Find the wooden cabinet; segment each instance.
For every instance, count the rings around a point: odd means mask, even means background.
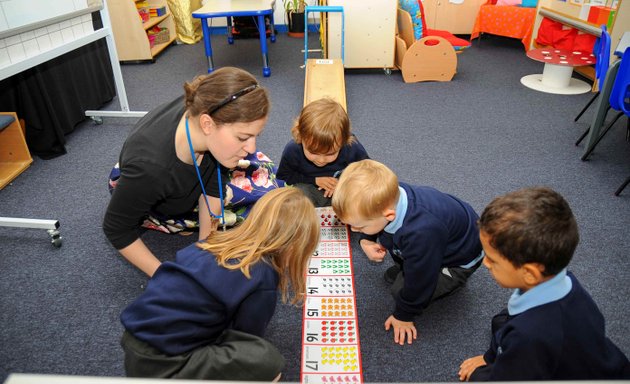
[[[486,0],[424,0],[423,2],[426,24],[429,29],[445,30],[454,34],[471,34],[480,6],[486,2]]]
[[[165,0],[142,0],[147,2],[150,7],[166,7],[166,13],[161,16],[149,18],[145,23],[140,18],[135,3],[141,0],[107,0],[117,52],[120,61],[143,61],[147,60],[154,61],[156,56],[176,39],[175,23],[172,15]],[[146,32],[156,26],[168,29],[168,41],[161,43],[156,43],[152,47]]]
[[[344,27],[344,68],[394,68],[396,16],[397,12],[397,0],[327,0],[327,6],[343,6],[345,22]],[[327,28],[328,58],[341,58],[341,13],[330,13],[327,17]]]

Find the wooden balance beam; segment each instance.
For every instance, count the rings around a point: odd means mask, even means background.
[[[344,72],[344,68],[341,60],[337,59],[308,59],[306,65],[304,100],[304,106],[315,100],[326,97],[329,97],[336,101],[347,111]]]

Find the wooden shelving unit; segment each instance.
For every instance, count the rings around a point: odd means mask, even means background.
[[[171,12],[165,0],[146,0],[150,7],[166,7],[166,15],[151,18],[144,23],[139,17],[135,3],[141,0],[107,0],[116,47],[117,53],[120,61],[154,61],[156,56],[176,39],[175,23]],[[158,44],[151,47],[147,35],[147,31],[157,25],[163,28],[167,28],[169,32],[169,38],[167,42]]]
[[[565,25],[575,28],[583,32],[595,35],[599,35],[600,26],[579,18],[579,16],[582,6],[569,2],[554,0],[539,0],[537,8],[537,13],[533,29],[533,35],[530,48],[536,48],[535,40],[537,36],[539,27],[543,17],[547,17],[553,20],[558,21]],[[614,55],[614,51],[620,40],[624,32],[630,29],[630,0],[619,0],[617,3],[616,13],[611,26],[608,31],[611,36],[611,62],[617,58]],[[576,67],[575,71],[593,80],[595,79],[594,69],[591,65],[587,67]]]

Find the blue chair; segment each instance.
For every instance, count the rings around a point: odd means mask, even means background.
[[[619,110],[628,117],[628,122],[626,136],[626,140],[630,140],[630,46],[624,52],[617,76],[615,80],[610,98],[610,104],[612,108]],[[630,182],[630,177],[616,190],[615,195],[618,196],[621,192]],[[612,124],[607,127],[607,128],[602,135],[603,137]]]
[[[596,81],[598,82],[598,90],[586,105],[575,118],[574,120],[576,123],[584,113],[597,98],[603,85],[604,80],[609,67],[610,60],[611,38],[607,30],[606,25],[602,25],[601,35],[595,43],[593,51],[596,57],[595,72]],[[575,144],[577,146],[588,133],[588,128],[580,137]]]
[[[620,84],[623,80],[628,78],[628,70],[630,55],[626,56],[624,52],[622,59],[619,63],[614,80],[610,89],[610,94],[608,106],[603,116],[605,118],[608,111],[612,109],[619,111],[609,124],[606,125],[602,133],[599,135],[599,129],[595,129],[597,136],[589,140],[594,140],[592,146],[588,146],[581,160],[586,160],[606,133],[609,131],[619,118],[625,114],[621,107],[625,104],[617,100],[630,97],[630,90]],[[628,120],[627,134],[626,136],[627,140],[630,140],[630,120]],[[585,133],[587,134],[592,127],[590,125]],[[624,55],[626,59],[625,64],[623,59]],[[611,65],[611,69],[615,68]],[[606,83],[611,84],[607,80]]]

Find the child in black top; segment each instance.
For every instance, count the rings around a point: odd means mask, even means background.
[[[322,98],[314,101],[305,106],[292,129],[293,140],[285,146],[278,169],[277,178],[283,180],[288,184],[300,188],[313,202],[317,207],[330,206],[332,197],[337,183],[337,177],[350,163],[369,158],[367,152],[352,133],[349,119],[346,112],[340,104],[329,98]]]
[[[495,316],[492,322],[493,335],[489,350],[484,354],[467,359],[460,366],[459,377],[461,381],[589,380],[630,379],[630,364],[627,358],[605,335],[605,321],[597,306],[572,273],[566,271],[579,240],[578,228],[568,203],[557,193],[547,188],[529,188],[506,194],[493,200],[484,211],[479,221],[480,237],[485,253],[484,264],[501,287],[516,289],[508,302],[507,309]]]

